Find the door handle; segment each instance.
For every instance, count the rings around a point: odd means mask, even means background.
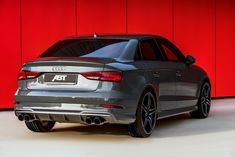
[[[155,78],[159,78],[160,76],[160,74],[158,72],[154,72],[153,75]]]
[[[182,76],[180,71],[177,71],[176,74],[177,77],[181,77]]]

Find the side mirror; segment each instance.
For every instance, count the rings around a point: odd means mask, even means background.
[[[191,65],[191,64],[195,63],[196,59],[192,56],[188,55],[186,57],[186,63],[187,65]]]

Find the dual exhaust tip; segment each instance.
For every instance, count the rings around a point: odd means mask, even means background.
[[[100,125],[104,124],[105,120],[104,118],[97,116],[87,116],[85,120],[86,124],[90,124],[89,125],[91,124]],[[28,121],[33,120],[33,117],[32,116],[28,114],[23,114],[25,115],[20,114],[19,116],[18,114],[18,120],[23,121]]]
[[[22,115],[21,114],[18,116],[18,120],[23,121],[23,120],[28,121],[29,121],[33,119],[30,115],[26,114]]]
[[[91,124],[100,125],[104,124],[105,120],[104,118],[97,116],[92,117],[94,116],[87,116],[85,120],[86,124],[90,124],[89,125]]]

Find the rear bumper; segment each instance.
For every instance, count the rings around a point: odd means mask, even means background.
[[[30,115],[31,118],[32,116],[32,120],[45,120],[61,122],[74,122],[78,123],[87,124],[86,121],[86,117],[100,117],[104,119],[104,123],[108,123],[115,124],[113,123],[120,124],[129,124],[133,122],[135,120],[133,116],[122,114],[118,114],[117,116],[117,111],[114,110],[123,110],[121,109],[109,109],[99,108],[87,109],[89,108],[83,109],[79,109],[79,107],[72,109],[68,109],[65,107],[61,107],[54,109],[50,107],[46,108],[47,107],[29,107],[29,104],[23,104],[25,105],[20,105],[25,107],[19,107],[19,105],[16,105],[15,109],[15,113],[17,117],[20,115]],[[70,104],[63,104],[66,105],[72,105]],[[78,104],[74,104],[74,105],[79,106]],[[48,104],[46,105],[50,105],[52,104]]]
[[[118,93],[106,92],[77,93],[73,93],[51,92],[43,91],[45,92],[31,91],[18,91],[15,96],[15,112],[16,116],[23,115],[31,115],[32,119],[39,120],[50,120],[60,122],[74,122],[79,123],[86,124],[85,117],[100,117],[104,119],[104,123],[129,124],[135,121],[136,102],[134,98]],[[123,106],[123,109],[107,108],[100,107],[100,104],[111,104]]]

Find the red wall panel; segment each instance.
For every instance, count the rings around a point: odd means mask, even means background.
[[[0,26],[1,35],[0,37],[2,53],[0,60],[0,66],[8,68],[2,68],[0,84],[0,108],[4,108],[13,107],[13,96],[16,88],[17,80],[17,74],[20,68],[20,63],[32,60],[40,54],[47,48],[56,41],[66,36],[88,34],[95,32],[99,34],[118,33],[131,33],[154,34],[161,35],[171,40],[186,54],[191,54],[197,58],[197,64],[204,68],[209,75],[212,83],[212,92],[213,96],[235,96],[235,73],[233,69],[235,66],[235,50],[234,46],[235,26],[235,0],[147,0],[81,0],[0,0],[0,19],[2,22]]]
[[[175,0],[174,3],[174,41],[177,46],[187,55],[188,54],[192,55],[196,57],[196,64],[202,67],[208,74],[210,78],[212,86],[212,95],[215,96],[215,37],[215,0]]]
[[[235,1],[233,0],[217,0],[216,3],[216,96],[235,96],[235,39]]]
[[[150,34],[154,34],[161,35],[168,38],[170,41],[172,38],[173,33],[172,31],[173,27],[172,18],[172,6],[172,0],[147,0],[149,1],[143,0],[128,0],[127,5],[127,11],[128,9],[127,16],[127,29],[128,33],[135,33]]]
[[[14,101],[13,103],[13,98],[17,85],[17,77],[18,71],[20,68],[20,1],[18,0],[13,1],[5,0],[1,0],[0,3],[0,22],[1,20],[0,29],[1,33],[0,38],[1,44],[0,42],[1,47],[0,68],[1,66],[0,81],[0,108],[6,108],[13,107]]]
[[[76,23],[75,4],[76,4],[75,0],[22,0],[22,50],[23,62],[33,59],[43,52],[47,48],[56,41],[66,36],[76,35]]]
[[[78,34],[80,35],[89,34],[93,34],[94,32],[102,34],[123,33],[127,32],[126,31],[126,0],[114,0],[116,1],[108,0],[77,0],[77,26]]]

